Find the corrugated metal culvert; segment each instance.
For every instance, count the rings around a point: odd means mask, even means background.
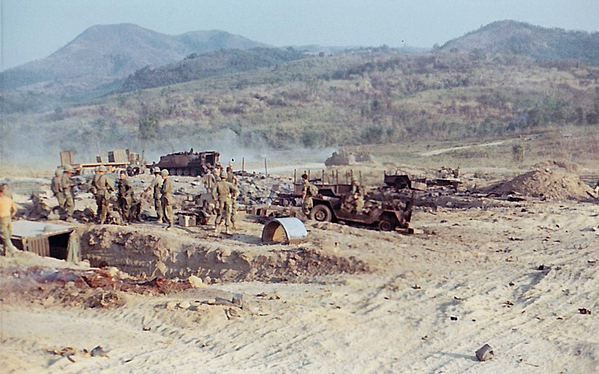
[[[273,243],[294,244],[306,241],[308,233],[303,223],[298,218],[292,217],[286,218],[277,218],[270,221],[265,225],[262,234],[262,243]]]

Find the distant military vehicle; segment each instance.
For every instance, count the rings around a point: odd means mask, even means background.
[[[215,151],[195,152],[191,149],[190,151],[173,153],[165,155],[160,157],[160,161],[151,165],[152,168],[157,167],[168,170],[170,175],[187,176],[202,176],[208,172],[215,165],[219,162],[220,153]]]
[[[331,156],[325,160],[325,166],[329,166],[352,165],[358,162],[368,162],[372,161],[372,156],[368,153],[354,153],[343,151],[334,151]]]

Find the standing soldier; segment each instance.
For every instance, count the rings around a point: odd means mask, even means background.
[[[63,172],[61,168],[56,168],[55,175],[52,179],[51,184],[51,189],[58,202],[58,211],[59,213],[63,210],[65,202],[65,196],[64,191],[62,187],[62,181],[61,183]]]
[[[231,218],[230,218],[232,225],[233,229],[236,229],[236,213],[238,208],[237,199],[239,192],[238,188],[236,193],[232,193],[231,198],[232,202],[231,203]],[[238,180],[233,174],[232,167],[230,164],[227,168],[226,177],[227,182],[231,183],[237,187],[238,185]]]
[[[302,201],[302,207],[304,214],[309,215],[310,212],[313,206],[313,197],[318,193],[318,188],[313,184],[309,182],[307,174],[304,174],[301,176],[303,185],[302,192],[301,203]]]
[[[212,193],[217,206],[217,216],[215,222],[215,232],[218,236],[220,232],[220,226],[224,220],[225,224],[225,228],[227,235],[229,232],[229,227],[231,224],[231,214],[232,202],[231,200],[232,196],[237,196],[239,192],[238,188],[234,185],[224,180],[217,176],[216,178],[217,182]]]
[[[364,206],[364,199],[362,189],[357,183],[356,178],[352,177],[350,195],[351,199],[351,203],[352,213],[358,213],[358,214],[362,213]]]
[[[74,212],[75,207],[74,200],[74,184],[71,178],[72,171],[73,169],[71,165],[67,164],[64,168],[63,174],[61,180],[61,186],[65,197],[64,208],[66,215],[66,220],[71,221],[73,220],[72,216]]]
[[[172,195],[174,188],[174,184],[172,180],[168,179],[168,170],[164,169],[161,172],[161,174],[163,181],[161,188],[161,194],[163,214],[164,218],[168,224],[166,230],[171,230],[174,224],[173,211],[174,196]]]
[[[215,176],[212,172],[209,172],[204,175],[203,180],[204,186],[206,190],[207,193],[211,193],[216,183]]]
[[[154,167],[153,171],[155,176],[151,184],[141,195],[142,197],[146,195],[150,190],[153,190],[153,194],[154,204],[159,224],[163,222],[163,211],[161,199],[161,188],[163,183],[163,179],[161,175],[160,167]]]
[[[105,174],[107,170],[105,166],[102,165],[98,167],[99,175],[96,180],[95,185],[96,195],[96,201],[98,208],[97,215],[98,223],[103,224],[105,223],[108,212],[109,205],[110,201],[110,195],[115,189],[113,182],[108,178]]]
[[[96,201],[97,207],[96,212],[100,212],[101,208],[99,204],[99,200],[97,194],[97,190],[96,186],[99,178],[101,174],[100,173],[100,168],[99,166],[94,169],[94,175],[89,188],[89,192],[91,192],[94,197]]]
[[[123,219],[127,222],[131,222],[131,208],[133,200],[134,194],[132,186],[130,182],[127,178],[126,170],[121,170],[119,174],[119,179],[117,182],[117,196],[118,200],[117,201],[120,213]]]
[[[12,256],[17,253],[17,248],[11,243],[12,229],[12,217],[14,217],[17,211],[15,204],[8,190],[8,185],[3,183],[0,187],[0,239],[3,244],[5,256]]]
[[[215,177],[220,177],[222,176],[222,172],[221,167],[220,165],[216,164],[213,169],[212,171]],[[218,181],[217,179],[216,182]]]

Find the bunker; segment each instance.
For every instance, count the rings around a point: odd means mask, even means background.
[[[12,222],[12,234],[11,239],[16,247],[21,250],[34,253],[40,256],[51,257],[76,262],[80,261],[79,246],[79,242],[77,237],[73,232],[75,227],[66,225],[21,220]]]

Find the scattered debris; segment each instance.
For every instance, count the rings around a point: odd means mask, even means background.
[[[57,348],[51,348],[45,349],[48,353],[61,356],[67,358],[70,362],[75,363],[76,361],[73,356],[86,357],[108,357],[107,351],[101,346],[97,346],[90,350],[86,349],[80,349],[68,346],[67,347]]]
[[[584,308],[580,308],[578,309],[580,314],[589,315],[591,315],[591,310]]]
[[[494,352],[490,345],[486,344],[479,349],[475,352],[476,358],[480,361],[487,361],[493,358],[494,354]]]

